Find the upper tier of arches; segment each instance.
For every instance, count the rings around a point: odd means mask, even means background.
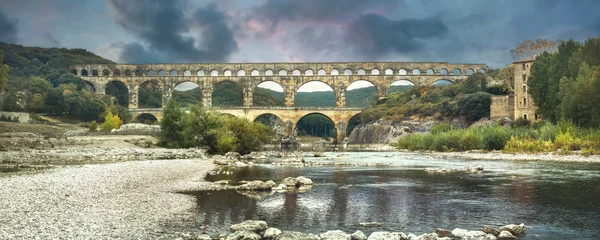
[[[157,76],[162,77],[175,76],[190,77],[194,76],[207,77],[230,76],[308,76],[367,75],[381,75],[385,76],[412,75],[464,76],[479,72],[485,73],[490,69],[484,64],[456,64],[441,62],[366,62],[364,63],[234,63],[212,64],[119,64],[76,65],[69,68],[72,73],[82,76],[96,76],[100,77],[111,76],[121,76],[125,77],[134,76],[140,77],[149,76]]]

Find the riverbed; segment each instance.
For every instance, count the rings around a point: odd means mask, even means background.
[[[241,180],[272,180],[279,181],[286,177],[306,176],[314,181],[312,188],[304,192],[275,193],[263,198],[251,198],[232,191],[198,191],[186,194],[195,196],[195,225],[207,225],[207,231],[212,234],[225,233],[231,224],[251,219],[266,220],[270,226],[289,231],[297,231],[316,234],[335,229],[351,232],[358,230],[368,233],[375,231],[401,231],[419,234],[432,232],[436,228],[480,230],[482,225],[499,226],[511,223],[524,223],[532,227],[522,239],[600,239],[600,163],[571,163],[544,161],[507,161],[462,159],[458,157],[439,158],[434,156],[399,152],[355,152],[351,153],[325,153],[326,158],[304,158],[310,162],[340,162],[359,165],[342,167],[326,166],[309,166],[303,167],[262,164],[234,169],[232,174],[222,174],[207,177],[208,181],[229,180],[234,183]],[[360,227],[361,222],[380,222],[380,227]],[[483,166],[484,171],[466,172],[467,167]],[[424,170],[432,168],[454,170],[447,172]]]

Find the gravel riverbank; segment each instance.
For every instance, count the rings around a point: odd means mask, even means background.
[[[486,160],[531,161],[567,162],[597,163],[600,163],[600,155],[585,156],[577,154],[562,155],[558,153],[539,153],[535,154],[521,153],[506,153],[495,151],[493,152],[424,152],[418,154],[428,155],[437,158],[458,158],[480,160]]]
[[[174,192],[190,189],[199,189],[208,184],[203,179],[206,173],[214,167],[210,160],[203,159],[188,159],[184,160],[168,160],[134,161],[105,164],[69,166],[55,168],[31,175],[0,176],[0,239],[147,239],[166,238],[170,239],[178,237],[194,223],[192,208],[195,203],[192,197]]]

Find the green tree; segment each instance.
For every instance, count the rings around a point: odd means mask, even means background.
[[[52,84],[46,80],[39,77],[33,77],[29,79],[29,90],[30,94],[40,94],[43,96],[51,89],[53,88]]]
[[[189,113],[183,118],[184,124],[183,137],[184,135],[184,146],[189,147],[194,147],[203,146],[207,147],[207,151],[210,155],[219,152],[218,145],[218,131],[214,130],[221,127],[219,116],[215,115],[213,112],[207,111],[203,108],[201,104],[197,104],[192,106]]]
[[[228,132],[233,136],[233,140],[231,144],[233,145],[232,149],[237,152],[241,154],[248,154],[254,151],[260,150],[263,144],[269,141],[271,136],[273,135],[269,128],[259,123],[251,122],[245,119],[237,118],[234,117],[230,118],[225,118],[224,125]],[[229,138],[229,134],[225,134],[224,137]]]
[[[44,97],[43,95],[39,93],[34,93],[36,94],[33,94],[31,103],[30,104],[30,109],[35,112],[38,113],[44,111],[45,106],[45,102]]]
[[[65,110],[65,105],[63,93],[61,90],[57,89],[52,89],[47,92],[47,94],[45,97],[45,103],[47,111],[52,114],[56,116],[62,116],[62,115]]]
[[[491,95],[487,93],[481,92],[465,95],[459,98],[457,104],[460,110],[459,114],[465,117],[466,121],[471,124],[483,118],[489,117],[490,115]]]
[[[465,83],[463,87],[463,92],[467,94],[469,94],[481,91],[486,91],[487,87],[487,80],[485,75],[481,73],[478,72],[471,75],[465,80]]]
[[[592,120],[591,111],[594,105],[598,103],[593,102],[594,96],[592,96],[591,85],[593,75],[594,71],[588,64],[584,62],[581,66],[576,80],[574,100],[575,104],[578,108],[577,113],[573,118],[578,125],[585,126],[590,126]]]
[[[590,104],[591,108],[589,112],[591,113],[591,125],[594,127],[600,127],[600,105],[597,103],[600,103],[600,67],[596,67],[591,80],[589,87],[590,94],[589,94],[591,97],[589,101],[590,102],[594,104]]]
[[[577,107],[576,103],[574,99],[575,91],[575,79],[571,78],[565,76],[560,79],[559,97],[561,104],[559,108],[560,113],[558,117],[561,119],[572,119],[578,115],[577,111]]]
[[[159,136],[159,140],[158,145],[160,146],[172,148],[181,147],[184,141],[183,134],[182,135],[183,127],[182,119],[183,117],[183,113],[180,109],[176,101],[171,99],[164,108],[163,113],[163,118],[160,123],[161,129]]]
[[[4,57],[3,52],[4,51],[0,50],[0,93],[3,92],[5,87],[8,82],[8,72],[9,68],[8,65],[4,64]]]
[[[114,129],[119,129],[123,122],[121,120],[118,115],[114,115],[110,112],[108,112],[105,117],[103,124],[101,126],[101,130],[105,132],[109,132],[113,130]]]
[[[550,68],[554,60],[554,55],[546,52],[545,52],[537,57],[531,69],[531,74],[527,80],[528,88],[528,92],[534,100],[538,108],[537,112],[546,118],[553,121],[556,119],[555,114],[556,113],[555,108],[559,106],[552,105],[554,101],[551,99],[557,95],[549,93],[548,88],[549,90]]]

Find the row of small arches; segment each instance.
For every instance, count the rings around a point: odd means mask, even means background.
[[[134,72],[127,70],[124,73],[125,76],[133,76],[132,73],[136,76],[178,76],[178,72],[175,70],[168,72],[164,70],[160,70],[157,72],[150,70],[144,73],[140,68]],[[421,70],[416,68],[411,70],[401,69],[397,72],[400,75],[422,75]],[[200,70],[194,75],[199,76],[221,76],[220,72],[216,70],[209,71]],[[316,73],[311,69],[309,69],[304,72],[303,76],[315,76],[313,75],[323,76],[328,74],[325,69],[320,69]],[[346,69],[342,72],[336,69],[329,71],[329,75],[354,75],[353,71],[349,69]],[[86,69],[81,69],[81,76],[100,76],[100,74],[97,69],[93,69],[90,74]],[[383,75],[396,75],[392,69],[387,69],[383,71]],[[459,68],[455,68],[452,73],[452,75],[462,75],[463,71]],[[431,67],[425,71],[425,75],[437,75]],[[371,69],[369,75],[380,75],[380,69]],[[356,75],[367,75],[367,71],[361,68],[357,70]],[[292,76],[302,76],[301,70],[293,70],[291,73]],[[271,69],[264,72],[263,76],[274,76],[275,74]],[[442,68],[438,73],[441,75],[449,75],[448,69]],[[233,72],[230,70],[225,70],[222,74],[222,76],[233,76]],[[249,76],[261,76],[260,72],[257,70],[252,70]],[[235,76],[246,76],[246,71],[242,70],[238,70]],[[107,68],[101,71],[102,76],[110,76],[110,72]],[[279,76],[287,76],[288,72],[285,70],[280,70],[277,74]],[[121,76],[121,71],[117,69],[113,71],[113,76]],[[192,72],[189,70],[183,71],[183,76],[192,76]],[[470,68],[465,71],[466,75],[472,75],[475,71]],[[481,73],[486,73],[485,69],[482,68],[477,71]],[[73,69],[71,73],[77,75],[77,70]]]

